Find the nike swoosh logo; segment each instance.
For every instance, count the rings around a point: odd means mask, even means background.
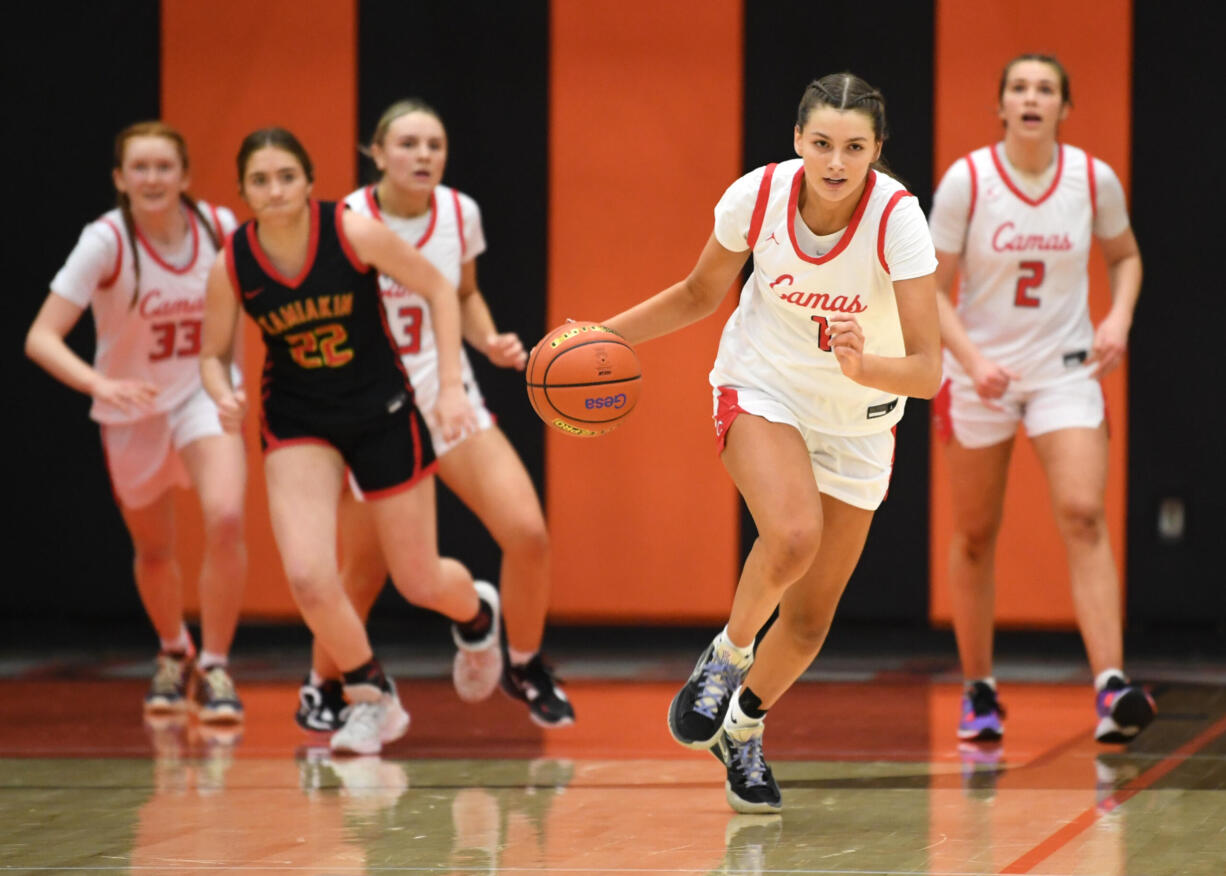
[[[257,296],[263,292],[263,286],[250,291],[243,290],[242,294],[245,299],[250,300]]]

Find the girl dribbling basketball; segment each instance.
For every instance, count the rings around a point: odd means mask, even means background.
[[[874,511],[886,494],[892,464],[894,432],[907,396],[931,397],[940,385],[939,336],[933,276],[936,262],[924,217],[915,199],[877,164],[886,134],[884,99],[854,74],[841,73],[812,82],[803,94],[793,135],[797,159],[756,169],[731,185],[715,207],[715,229],[688,278],[603,323],[634,344],[668,333],[712,313],[752,252],[754,269],[725,328],[710,379],[714,394],[715,432],[724,463],[750,509],[760,534],[743,568],[728,624],[712,642],[668,710],[673,738],[686,747],[715,750],[727,768],[727,800],[737,812],[777,812],[782,796],[762,752],[763,717],[816,656],[827,634],[838,600],[860,556]],[[780,614],[755,651],[753,640],[777,606]]]

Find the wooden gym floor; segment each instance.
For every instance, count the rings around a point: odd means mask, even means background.
[[[241,728],[212,730],[190,720],[142,721],[140,705],[151,664],[145,653],[29,652],[0,660],[0,871],[28,873],[451,874],[1048,874],[1219,876],[1226,871],[1226,658],[1156,660],[1132,668],[1150,682],[1161,712],[1155,724],[1128,747],[1096,745],[1089,680],[1076,655],[1014,654],[997,664],[1008,727],[1003,746],[959,746],[954,736],[960,692],[951,656],[826,654],[771,713],[765,747],[785,796],[782,816],[737,816],[724,803],[722,767],[710,756],[677,748],[665,729],[665,708],[704,643],[698,638],[682,647],[559,651],[555,655],[580,719],[573,728],[545,732],[529,722],[522,707],[499,694],[475,707],[458,702],[446,677],[447,653],[385,657],[414,720],[408,734],[379,757],[332,757],[323,737],[302,733],[291,720],[305,651],[297,647],[237,657],[234,668],[248,716]]]

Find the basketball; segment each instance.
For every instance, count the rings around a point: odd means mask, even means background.
[[[613,431],[636,406],[641,386],[641,368],[633,347],[616,333],[605,327],[591,322],[570,322],[552,331],[533,348],[525,369],[528,395],[534,409],[544,422],[567,434],[578,437],[595,437]]]

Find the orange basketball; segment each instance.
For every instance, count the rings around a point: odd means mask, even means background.
[[[595,437],[611,431],[636,407],[641,385],[641,370],[637,356],[631,345],[610,329],[591,322],[570,322],[552,331],[533,348],[526,366],[527,391],[534,409],[544,422],[567,434],[579,437]]]

